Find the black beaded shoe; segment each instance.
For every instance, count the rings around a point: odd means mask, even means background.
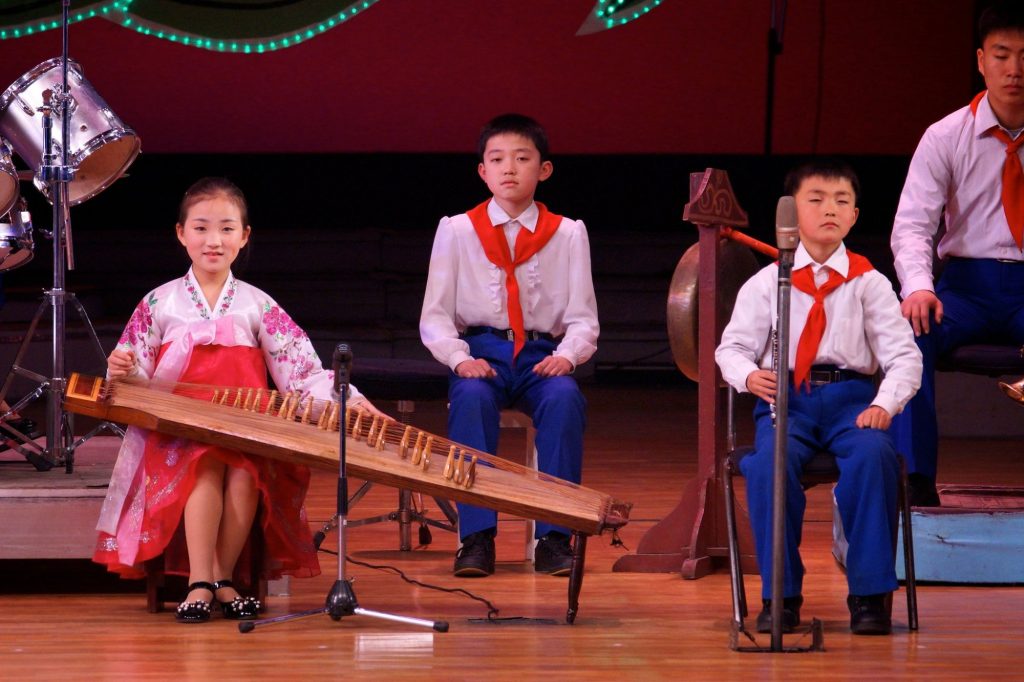
[[[177,621],[186,623],[205,622],[211,618],[211,602],[204,600],[197,600],[193,601],[185,601],[179,604],[174,615]],[[212,599],[216,588],[213,584],[203,581],[198,581],[189,585],[187,589],[189,593],[195,590],[201,589],[209,591]]]
[[[229,602],[220,601],[224,617],[228,619],[237,620],[251,620],[257,618],[262,607],[261,601],[253,597],[243,597],[239,595],[235,597]],[[234,588],[232,581],[227,579],[215,581],[212,586],[215,592],[215,599],[217,590],[224,588]]]
[[[481,577],[493,574],[495,566],[495,557],[494,530],[486,530],[471,534],[462,539],[462,547],[457,551],[453,572],[456,577]]]
[[[887,598],[890,593],[863,596],[849,595],[847,601],[851,616],[851,630],[853,634],[862,635],[890,635],[892,630],[891,618],[887,606]]]
[[[573,554],[571,549],[569,536],[556,532],[552,532],[539,539],[535,551],[534,563],[535,571],[539,573],[544,573],[555,576],[566,576],[570,574],[572,566]]]
[[[792,633],[800,623],[800,611],[803,601],[802,596],[783,598],[782,625],[782,633]],[[763,609],[758,615],[756,621],[756,629],[758,633],[771,633],[771,599],[762,599]]]

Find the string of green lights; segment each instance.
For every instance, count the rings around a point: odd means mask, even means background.
[[[319,36],[364,12],[380,0],[345,0],[330,2],[310,0],[290,4],[288,16],[281,13],[274,16],[279,22],[251,21],[260,8],[251,4],[232,8],[221,5],[213,11],[201,3],[157,3],[133,0],[108,0],[104,2],[74,2],[69,12],[69,24],[94,19],[105,19],[140,34],[195,48],[225,53],[262,54],[296,46]],[[584,35],[621,26],[640,18],[661,4],[664,0],[597,0],[576,35]],[[0,40],[18,39],[61,28],[61,16],[39,8],[39,3],[27,3],[23,12],[14,10],[9,13],[16,23],[0,27]],[[298,27],[284,27],[285,16],[312,20]],[[250,35],[228,35],[231,30],[238,32],[240,25]]]

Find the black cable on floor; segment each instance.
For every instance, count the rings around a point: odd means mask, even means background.
[[[408,577],[401,569],[390,565],[376,565],[356,560],[346,555],[346,562],[375,570],[390,571],[397,575],[403,580],[414,585],[447,593],[460,594],[484,604],[488,608],[487,620],[495,620],[499,610],[493,603],[462,588],[449,588],[422,582],[422,581]],[[338,552],[320,547],[319,551],[338,556]]]

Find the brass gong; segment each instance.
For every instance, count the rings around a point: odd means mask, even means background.
[[[698,381],[698,303],[699,243],[688,248],[677,264],[670,285],[667,303],[668,333],[672,354],[677,366],[684,375],[694,381]],[[751,249],[728,239],[722,239],[720,245],[717,303],[725,321],[731,317],[736,295],[741,287],[760,267]]]

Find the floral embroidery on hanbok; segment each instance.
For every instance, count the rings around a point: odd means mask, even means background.
[[[291,364],[291,369],[288,375],[288,384],[300,383],[308,379],[314,372],[323,371],[305,331],[300,328],[285,311],[267,301],[263,307],[262,325],[267,335],[278,343],[279,347],[269,349],[268,353],[272,361],[284,365]]]
[[[184,286],[192,301],[197,313],[204,319],[210,319],[210,315],[208,311],[208,307],[205,301],[202,297],[202,291],[193,278],[190,270],[183,279]],[[229,275],[228,279],[225,285],[225,290],[222,294],[220,303],[217,307],[216,314],[219,317],[225,315],[230,308],[235,296],[237,289],[237,281],[233,275]]]
[[[141,301],[135,309],[118,342],[118,346],[125,346],[133,348],[137,348],[142,357],[156,359],[156,350],[149,341],[153,331],[154,322],[153,317],[153,310],[159,300],[153,291],[146,300]]]

